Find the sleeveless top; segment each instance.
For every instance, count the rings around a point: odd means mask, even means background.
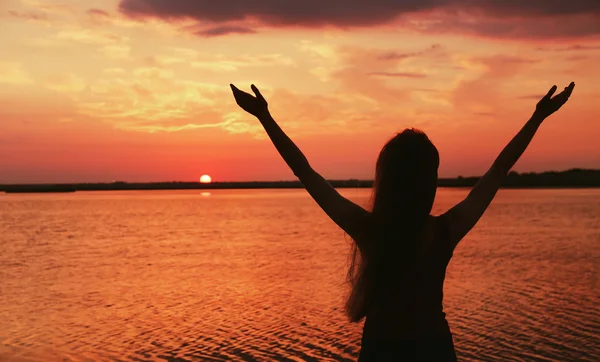
[[[450,361],[456,361],[451,333],[443,309],[443,286],[446,270],[453,253],[453,246],[450,241],[446,222],[443,217],[435,217],[432,241],[423,253],[411,278],[410,286],[391,292],[367,312],[366,319],[363,329],[362,345],[359,361],[397,360]],[[419,354],[418,348],[424,354],[429,354],[431,358],[415,359],[415,353]],[[373,357],[385,353],[385,357],[379,358]],[[413,357],[402,358],[408,354]]]

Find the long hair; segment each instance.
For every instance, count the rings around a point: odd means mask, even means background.
[[[424,235],[427,219],[432,208],[437,188],[439,160],[438,151],[428,138],[422,131],[414,129],[406,129],[388,141],[381,151],[376,164],[375,178],[371,200],[372,208],[371,216],[365,237],[360,244],[366,246],[360,250],[354,242],[347,278],[351,290],[345,306],[346,313],[352,322],[359,322],[368,312],[371,307],[383,299],[388,292],[402,280],[410,280],[410,273],[416,266],[417,243]]]

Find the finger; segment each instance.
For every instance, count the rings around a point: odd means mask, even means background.
[[[551,98],[552,96],[555,92],[557,90],[557,86],[555,84],[549,91],[545,97],[543,98]]]
[[[569,86],[565,87],[563,91],[559,94],[560,96],[566,98],[564,99],[568,99],[572,93],[574,87],[574,83],[572,81],[571,84]]]
[[[232,85],[231,85],[234,95],[236,98],[236,99],[240,97],[252,97],[250,94],[244,91],[237,88],[236,86]]]
[[[566,89],[567,93],[567,97],[571,95],[574,89],[575,85],[574,81],[573,83],[572,81],[569,86]]]
[[[258,89],[253,83],[251,86],[252,91],[254,92],[257,97],[258,98],[264,100],[264,98]]]

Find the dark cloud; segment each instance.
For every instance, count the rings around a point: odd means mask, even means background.
[[[438,13],[427,18],[419,16],[415,21],[408,17],[403,25],[408,28],[424,32],[440,34],[453,33],[475,35],[496,38],[513,38],[536,39],[563,38],[577,38],[600,35],[600,14],[596,13],[563,15],[529,15],[525,13],[518,16],[510,17],[495,16],[486,14],[472,15],[444,13]]]
[[[225,35],[232,34],[241,34],[256,33],[253,29],[245,27],[237,26],[219,26],[195,31],[194,33],[197,35],[207,37],[212,37]]]
[[[418,0],[359,0],[350,2],[346,0],[306,0],[302,1],[290,0],[222,0],[217,2],[210,0],[120,0],[120,10],[131,17],[158,17],[166,19],[191,18],[196,20],[222,24],[248,20],[256,20],[268,26],[295,26],[316,27],[330,25],[343,27],[380,25],[397,20],[401,26],[406,22],[409,27],[425,31],[437,31],[469,33],[498,37],[549,37],[564,36],[569,37],[593,34],[600,34],[600,1],[596,0]],[[438,14],[435,22],[426,21],[431,14]]]
[[[581,14],[600,13],[600,3],[596,0],[529,0],[525,1],[521,0],[457,0],[453,1],[445,1],[445,3],[450,3],[459,8],[476,9],[491,15],[500,16],[560,16]]]
[[[387,0],[363,0],[355,1],[350,4],[345,0],[307,0],[303,1],[261,0],[248,1],[242,0],[224,0],[216,2],[211,0],[121,0],[120,7],[121,11],[132,16],[155,16],[169,19],[176,18],[191,18],[203,21],[222,22],[245,20],[249,18],[256,18],[269,25],[292,25],[309,26],[332,25],[346,26],[365,25],[374,25],[392,20],[401,13],[416,11],[433,7],[442,0],[401,1]]]

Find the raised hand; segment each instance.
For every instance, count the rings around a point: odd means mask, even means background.
[[[568,100],[574,88],[575,84],[574,82],[571,82],[569,86],[564,88],[562,92],[552,97],[557,90],[557,86],[555,84],[546,95],[538,102],[534,115],[535,115],[543,119],[549,116],[561,108]]]
[[[254,85],[250,85],[252,90],[256,96],[252,96],[251,94],[242,91],[232,84],[230,84],[234,96],[237,104],[243,109],[247,112],[257,117],[268,114],[268,106],[267,102],[258,89]]]

